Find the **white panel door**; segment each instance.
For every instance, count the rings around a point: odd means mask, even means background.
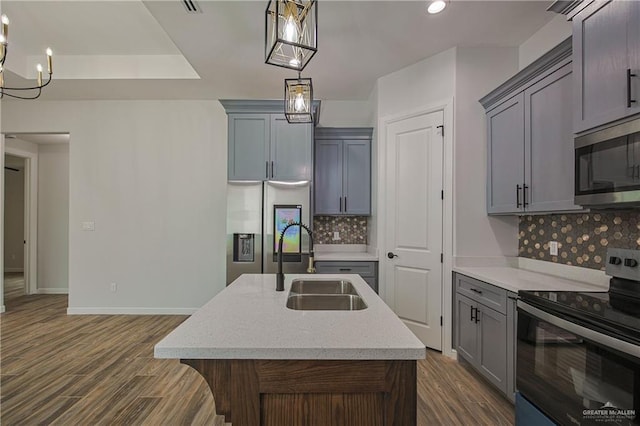
[[[442,311],[442,204],[441,193],[443,186],[443,137],[442,132],[443,112],[434,112],[394,122],[388,125],[386,133],[386,263],[385,281],[388,302],[396,313],[426,346],[438,350],[442,349],[441,315]]]

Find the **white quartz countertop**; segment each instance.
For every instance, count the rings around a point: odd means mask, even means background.
[[[468,267],[455,266],[453,271],[474,278],[513,292],[517,292],[521,290],[562,291],[607,291],[608,287],[597,286],[593,284],[577,281],[556,276],[513,267],[492,266]]]
[[[275,292],[275,274],[244,274],[216,296],[168,335],[155,346],[154,353],[156,358],[205,359],[293,359],[358,360],[425,359],[426,348],[359,275],[327,275],[317,276],[287,274],[285,282],[285,292]],[[286,303],[291,283],[294,278],[317,279],[342,278],[351,281],[369,307],[358,311],[305,311],[288,309]]]
[[[378,257],[377,254],[370,251],[368,246],[363,244],[318,244],[314,246],[314,259],[317,261],[378,261]]]
[[[315,252],[314,257],[315,261],[378,261],[377,255],[367,252],[352,252],[348,251],[342,252],[337,251],[333,252]]]

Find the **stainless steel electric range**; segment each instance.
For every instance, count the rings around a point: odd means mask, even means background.
[[[521,291],[518,295],[518,324],[516,385],[519,393],[516,402],[517,422],[519,426],[542,424],[546,421],[563,425],[600,425],[605,424],[636,425],[640,423],[640,250],[608,249],[606,273],[611,276],[609,292]]]

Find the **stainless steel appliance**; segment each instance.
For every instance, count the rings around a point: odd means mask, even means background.
[[[575,203],[579,205],[609,207],[640,206],[640,118],[596,132],[575,139]]]
[[[277,238],[279,231],[290,221],[300,221],[309,225],[310,211],[310,182],[248,182],[234,181],[227,184],[227,285],[244,273],[277,273]],[[305,273],[308,263],[309,238],[306,232],[301,233],[299,228],[291,229],[286,232],[283,269],[285,273]]]
[[[607,274],[611,276],[609,292],[525,291],[519,292],[518,308],[516,385],[521,397],[537,408],[554,422],[563,425],[579,424],[583,425],[598,424],[636,425],[640,423],[640,250],[609,249],[607,256]]]

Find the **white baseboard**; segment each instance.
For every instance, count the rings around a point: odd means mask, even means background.
[[[70,307],[66,310],[68,315],[190,315],[197,311],[198,308],[150,308],[120,307]]]
[[[68,288],[40,288],[36,290],[37,295],[38,294],[68,294],[69,292]]]
[[[22,268],[13,268],[5,267],[4,270],[4,272],[12,273],[16,273],[21,272],[19,273],[24,273],[24,269]]]

